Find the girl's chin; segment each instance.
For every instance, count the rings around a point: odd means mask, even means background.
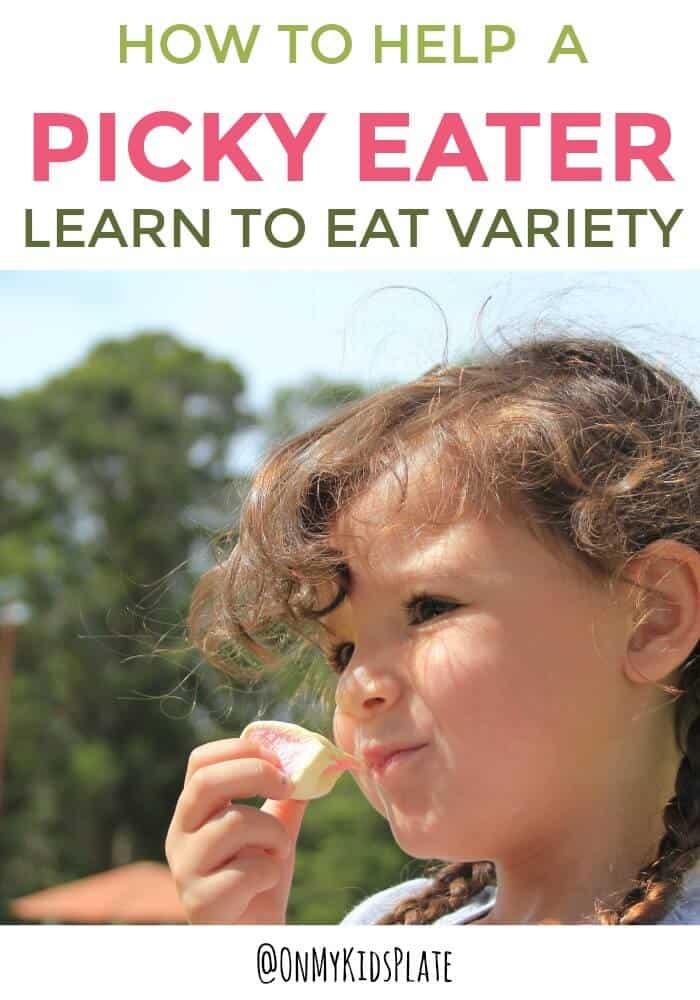
[[[358,782],[365,797],[371,805],[388,823],[397,846],[406,854],[419,860],[439,860],[445,863],[459,862],[475,858],[485,858],[490,856],[482,850],[470,850],[461,837],[449,842],[444,835],[451,832],[449,818],[445,816],[441,817],[428,807],[422,808],[414,799],[409,803],[400,803],[397,797],[391,799],[378,793],[377,789]],[[483,831],[471,831],[476,837],[467,836],[465,840],[482,840]],[[407,806],[413,807],[409,812]]]
[[[439,850],[436,851],[436,845],[434,841],[426,838],[411,836],[401,836],[394,832],[394,838],[398,847],[407,855],[418,860],[447,860]]]
[[[393,837],[400,849],[410,856],[420,859],[443,858],[440,852],[441,840],[441,829],[426,821],[425,816],[417,817],[395,816],[390,810],[385,815],[389,823]]]

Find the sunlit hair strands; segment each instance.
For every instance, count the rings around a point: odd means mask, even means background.
[[[237,542],[228,559],[204,577],[193,597],[190,624],[192,639],[214,661],[222,646],[238,643],[265,659],[274,658],[281,626],[308,642],[318,642],[323,629],[318,616],[327,609],[329,592],[343,593],[338,554],[327,541],[337,514],[389,469],[405,484],[410,457],[419,448],[441,473],[441,498],[431,516],[431,524],[450,523],[466,508],[484,512],[504,505],[516,511],[540,540],[556,547],[602,582],[619,579],[632,558],[657,539],[672,539],[700,550],[700,405],[688,387],[666,370],[644,361],[613,339],[537,335],[464,366],[439,366],[410,383],[386,389],[338,411],[313,430],[299,435],[272,452],[256,476],[242,510]],[[655,924],[673,907],[683,876],[700,858],[700,650],[697,646],[664,689],[674,696],[676,742],[682,755],[673,796],[664,810],[665,833],[655,855],[639,872],[634,888],[615,903],[597,904],[594,919],[601,923]],[[496,879],[493,863],[485,860],[443,866],[427,891],[400,904],[383,923],[427,923],[463,904]]]

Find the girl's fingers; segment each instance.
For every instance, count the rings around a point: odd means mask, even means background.
[[[284,799],[289,797],[291,787],[283,773],[267,761],[257,757],[247,757],[242,759],[228,760],[197,769],[185,785],[177,804],[174,816],[175,826],[188,834],[196,831],[212,816],[218,812],[232,800],[262,796],[273,799]]]
[[[219,762],[247,757],[258,757],[267,760],[279,769],[282,765],[278,757],[270,750],[251,741],[233,738],[210,742],[195,748],[190,755],[185,777],[184,784],[187,784],[195,772],[201,768]]]
[[[183,892],[182,903],[191,923],[234,923],[243,915],[253,899],[259,894],[277,885],[281,874],[280,861],[264,854],[251,855],[234,860],[216,873],[192,881]]]
[[[282,824],[272,817],[251,806],[235,805],[213,818],[194,835],[186,836],[177,866],[190,877],[208,875],[240,857],[242,852],[249,853],[248,848],[259,848],[258,853],[270,852],[280,858],[287,858],[292,848],[291,841]]]
[[[284,828],[292,843],[295,844],[299,834],[306,807],[308,806],[308,801],[304,800],[285,799],[277,801],[269,799],[261,807],[260,812],[276,819]]]

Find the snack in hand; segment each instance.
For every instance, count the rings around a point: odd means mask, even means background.
[[[344,752],[323,736],[294,724],[270,721],[257,721],[248,725],[241,734],[241,738],[247,738],[273,751],[278,757],[286,775],[292,783],[291,799],[308,800],[322,797],[331,791],[341,773],[346,770],[359,770],[362,765],[358,759]]]

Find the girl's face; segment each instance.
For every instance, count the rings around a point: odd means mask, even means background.
[[[517,845],[535,851],[545,829],[551,837],[575,821],[577,804],[606,777],[617,736],[630,713],[623,667],[629,616],[608,589],[594,583],[537,541],[513,514],[463,519],[448,528],[415,530],[431,507],[430,483],[426,478],[409,484],[406,506],[396,518],[392,480],[380,481],[339,518],[330,541],[342,552],[349,571],[348,595],[326,619],[339,670],[334,728],[337,744],[364,759],[367,767],[357,780],[373,806],[388,819],[397,843],[412,856],[448,860],[498,858]]]

